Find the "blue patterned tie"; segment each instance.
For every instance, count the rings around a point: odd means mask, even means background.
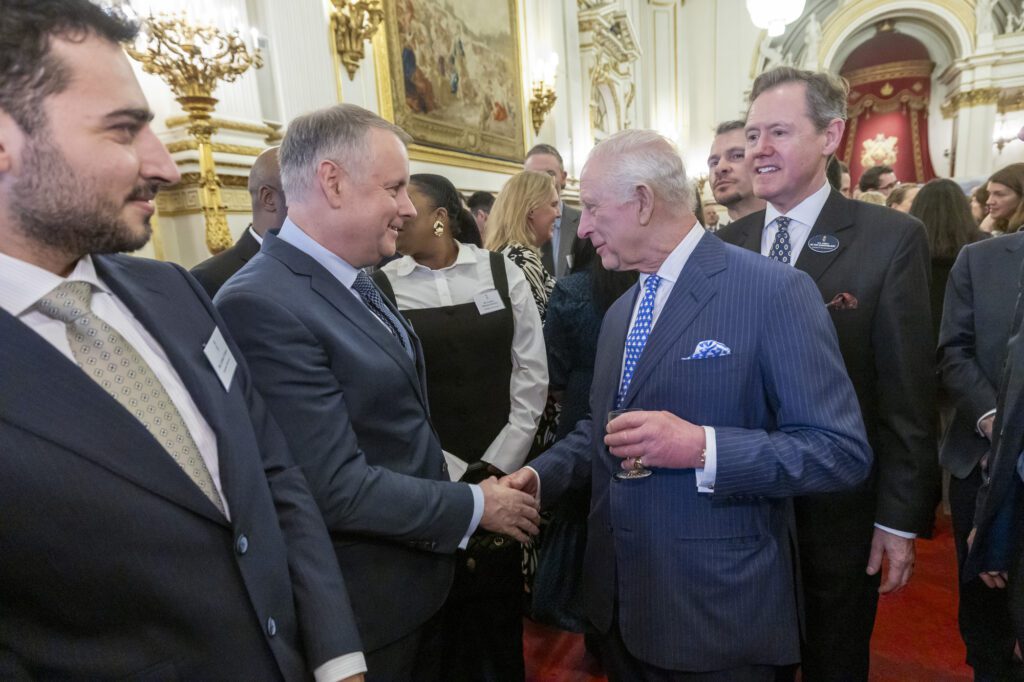
[[[643,297],[640,303],[634,323],[627,336],[625,350],[625,360],[620,387],[615,403],[616,410],[622,405],[626,395],[637,364],[646,343],[652,327],[656,293],[661,280],[658,275],[652,274],[646,278]]]
[[[791,247],[788,230],[791,219],[784,216],[778,216],[775,221],[778,229],[769,253],[768,258],[785,264],[789,264],[791,259]]]
[[[360,296],[370,310],[389,330],[397,339],[403,348],[406,348],[406,342],[398,327],[398,321],[394,319],[387,308],[379,291],[370,278],[365,272],[360,271],[357,275],[352,287]]]

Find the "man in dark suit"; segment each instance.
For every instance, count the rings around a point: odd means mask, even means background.
[[[580,220],[580,211],[561,201],[560,216],[555,223],[552,239],[541,246],[542,262],[549,273],[557,279],[568,274],[572,268],[571,256]],[[546,173],[552,177],[559,195],[564,191],[567,181],[567,175],[561,155],[555,147],[544,143],[533,146],[527,154],[524,164],[524,170]]]
[[[1011,615],[1017,643],[1024,642],[1024,544],[1021,539],[1024,495],[1022,488],[1024,476],[1024,365],[1024,266],[1018,274],[1017,297],[997,399],[993,426],[992,453],[988,469],[989,474],[978,494],[975,527],[968,540],[969,554],[963,570],[965,574],[979,576],[986,586],[997,589],[1008,589]]]
[[[499,486],[493,477],[476,486],[450,481],[438,438],[428,418],[422,350],[414,331],[361,270],[394,253],[397,233],[416,213],[407,193],[409,174],[405,132],[371,113],[354,105],[338,105],[293,119],[281,146],[281,167],[290,215],[278,235],[268,234],[260,253],[222,288],[215,300],[253,370],[259,390],[267,400],[311,486],[335,544],[366,649],[371,680],[438,680],[437,616],[453,580],[455,548],[463,547],[477,526],[525,540],[536,531],[537,512],[530,496]]]
[[[776,668],[799,660],[799,633],[793,560],[791,495],[846,489],[861,483],[870,470],[871,458],[853,388],[844,371],[835,335],[810,277],[725,244],[703,230],[693,212],[693,198],[679,154],[669,141],[652,131],[627,130],[596,145],[581,175],[581,238],[590,238],[607,269],[641,271],[641,281],[607,311],[599,338],[591,394],[591,419],[580,421],[574,432],[525,468],[503,480],[511,486],[537,493],[547,507],[569,488],[591,483],[592,491],[583,587],[587,616],[603,636],[601,651],[611,680],[775,680]],[[653,471],[648,478],[621,480],[616,473]],[[612,410],[631,410],[605,423]],[[654,178],[644,174],[652,166],[661,169]]]
[[[940,462],[951,474],[949,496],[959,565],[962,569],[967,556],[967,538],[974,524],[977,495],[985,476],[993,433],[998,387],[1006,354],[1017,291],[1006,282],[1012,282],[1021,268],[1024,255],[1024,232],[968,245],[960,253],[950,272],[939,338],[939,365],[942,383],[955,407],[953,418],[944,435],[940,452]],[[960,572],[959,628],[967,649],[967,660],[980,680],[1009,679],[1014,672],[1013,651],[1015,642],[1006,592],[987,587],[976,574]]]
[[[730,223],[747,215],[764,209],[766,202],[753,194],[752,170],[745,160],[745,121],[733,120],[719,124],[709,154],[707,162],[714,200],[727,209]],[[726,225],[721,225],[712,232]]]
[[[139,249],[149,238],[154,195],[160,186],[179,180],[177,167],[148,125],[152,115],[121,46],[135,30],[84,0],[8,0],[0,17],[0,32],[18,39],[0,44],[0,420],[0,556],[0,679],[228,679],[281,680],[359,678],[365,668],[355,623],[329,538],[301,472],[292,463],[284,440],[255,391],[249,373],[215,309],[195,282],[180,267],[109,253]]]
[[[282,189],[279,162],[279,147],[274,146],[265,150],[255,159],[248,178],[248,190],[251,197],[253,221],[233,246],[193,267],[190,272],[200,283],[212,299],[223,284],[259,251],[265,234],[269,231],[279,231],[287,215],[286,197]]]
[[[826,164],[842,138],[846,113],[846,89],[836,77],[782,66],[760,75],[754,85],[746,124],[747,158],[754,173],[754,193],[768,201],[766,210],[745,217],[716,233],[720,238],[811,274],[835,326],[846,367],[856,389],[876,464],[868,484],[849,493],[797,498],[795,503],[806,614],[806,638],[802,652],[803,679],[812,682],[825,679],[866,680],[868,675],[869,645],[879,595],[905,586],[913,570],[915,535],[930,532],[939,488],[935,441],[935,365],[929,349],[935,344],[930,318],[928,273],[931,261],[922,224],[904,214],[847,199],[827,185]],[[885,582],[880,584],[883,557],[889,558]]]

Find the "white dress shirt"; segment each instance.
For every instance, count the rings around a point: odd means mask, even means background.
[[[90,283],[93,289],[91,307],[94,314],[115,329],[135,349],[156,375],[181,415],[211,475],[215,488],[223,503],[226,514],[230,520],[230,509],[222,491],[216,435],[203,416],[163,349],[142,324],[98,276],[90,256],[83,256],[67,278],[4,254],[0,254],[0,307],[21,321],[76,365],[67,337],[65,323],[47,316],[37,310],[34,304],[64,281],[82,281]],[[365,672],[367,668],[362,652],[355,652],[327,661],[314,671],[316,682],[327,682]]]
[[[655,297],[652,319],[651,334],[653,332],[661,312],[669,298],[673,288],[689,258],[706,232],[698,221],[663,262],[656,274],[661,278]],[[695,469],[698,492],[712,493],[716,478],[717,466],[717,452],[715,431],[713,427],[703,425],[706,440],[704,469]],[[628,329],[632,329],[642,298],[648,274],[641,274],[639,281],[639,294],[636,298]],[[625,354],[624,352],[619,384],[621,387],[621,378],[625,368]]]
[[[826,181],[820,189],[809,196],[787,213],[782,214],[770,203],[766,204],[765,223],[765,228],[762,233],[761,252],[762,256],[768,256],[778,230],[776,218],[783,215],[791,219],[788,229],[792,255],[788,264],[794,267],[815,223],[829,196],[831,189],[830,184]]]
[[[286,218],[277,237],[290,244],[315,260],[340,282],[359,303],[365,307],[365,303],[360,295],[352,289],[359,270],[312,238],[290,219]],[[469,538],[475,531],[481,520],[484,509],[484,499],[482,490],[476,484],[470,486],[474,501],[474,509],[468,530],[459,545],[463,550],[468,544]],[[385,324],[371,310],[371,316],[380,324],[386,328]],[[411,351],[411,343],[406,345]],[[366,390],[373,390],[371,386]]]
[[[540,318],[528,283],[520,268],[504,257],[514,323],[512,346],[512,373],[509,387],[511,408],[507,423],[487,448],[481,459],[502,471],[509,473],[520,469],[530,449],[546,400],[548,389],[546,351]],[[455,263],[437,271],[419,264],[409,255],[389,263],[382,269],[388,277],[401,310],[427,309],[472,303],[477,295],[494,290],[489,252],[473,245],[459,243]],[[452,481],[460,479],[469,465],[446,451]]]
[[[814,225],[831,192],[831,187],[827,180],[821,188],[784,215],[769,202],[766,206],[765,227],[762,233],[761,254],[768,257],[778,229],[776,218],[782,215],[788,216],[791,220],[788,230],[790,236],[791,252],[792,256],[788,265],[794,267]],[[903,538],[912,539],[916,537],[915,533],[893,529],[876,523],[875,527]]]

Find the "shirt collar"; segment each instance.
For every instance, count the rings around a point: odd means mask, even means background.
[[[464,264],[473,264],[477,262],[478,258],[474,249],[470,248],[466,245],[456,241],[457,249],[457,257],[453,264],[439,270],[440,271],[448,270]],[[416,262],[412,257],[407,255],[396,261],[393,267],[395,274],[400,277],[406,277],[417,269],[428,271],[431,269]]]
[[[263,238],[255,230],[251,223],[247,230],[255,240],[256,240],[261,246],[263,242]]]
[[[286,218],[279,233],[278,238],[288,243],[311,257],[326,269],[341,283],[351,290],[359,270],[323,246],[306,233],[289,218]]]
[[[74,268],[66,279],[40,267],[4,254],[0,253],[0,308],[17,317],[29,310],[44,296],[65,281],[85,281],[104,293],[110,293],[109,288],[99,279],[90,255],[86,255],[79,259]]]
[[[699,242],[706,232],[700,223],[696,222],[687,234],[664,260],[656,274],[663,280],[674,283],[678,280],[680,273]],[[644,287],[649,274],[641,274],[640,279],[640,288]]]
[[[827,180],[820,189],[806,198],[785,215],[792,220],[812,228],[831,193],[831,187]],[[764,226],[766,227],[782,214],[769,202],[766,207],[765,221]]]

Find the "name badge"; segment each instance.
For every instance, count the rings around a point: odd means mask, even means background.
[[[230,386],[238,363],[233,356],[219,328],[215,327],[214,331],[204,347],[204,353],[226,391],[230,391]]]
[[[835,251],[839,246],[839,240],[831,234],[817,235],[808,240],[807,244],[808,248],[817,253],[829,253]]]
[[[474,297],[474,301],[478,309],[479,314],[483,315],[498,311],[505,309],[505,305],[497,291],[492,289],[478,294]]]

